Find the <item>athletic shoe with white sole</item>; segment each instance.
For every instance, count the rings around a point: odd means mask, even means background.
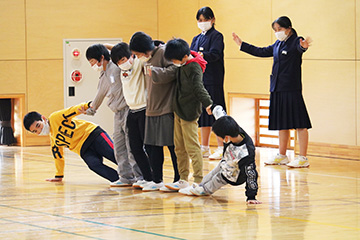
[[[264,162],[267,165],[285,165],[290,162],[289,161],[288,157],[286,155],[282,155],[278,153],[277,155],[276,155],[272,158]]]
[[[192,193],[197,196],[207,196],[211,194],[206,193],[203,187],[199,186],[195,188],[192,188],[190,189],[191,193]]]
[[[215,151],[214,153],[209,156],[209,160],[218,160],[222,159],[223,153],[223,147],[221,146],[222,147],[218,147]]]
[[[211,152],[210,153],[210,148],[208,147],[201,146],[202,157],[204,158],[208,158],[210,156]]]
[[[177,190],[174,190],[167,188],[165,185],[163,186],[158,190],[161,192],[166,192],[164,193],[169,192],[177,192]]]
[[[138,182],[133,183],[132,187],[135,188],[143,188],[140,186],[146,183],[148,183],[151,181],[141,180],[136,181]]]
[[[194,183],[192,185],[185,188],[180,189],[178,192],[181,194],[190,196],[194,195],[191,191],[191,189],[198,187],[198,184]]]
[[[127,187],[132,186],[132,183],[127,183],[121,182],[119,179],[118,181],[112,182],[110,183],[110,187]]]
[[[164,186],[163,182],[157,183],[153,182],[149,182],[151,183],[148,183],[144,185],[143,186],[142,191],[146,192],[153,191],[157,191],[162,187]]]
[[[166,187],[170,189],[178,191],[180,189],[185,188],[189,186],[189,183],[187,181],[183,180],[179,180],[179,181],[172,183],[165,184]]]
[[[287,164],[288,167],[293,168],[305,168],[309,167],[309,162],[307,158],[303,156],[299,156],[294,159],[294,160]]]

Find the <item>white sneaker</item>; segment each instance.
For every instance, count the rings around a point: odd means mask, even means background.
[[[192,193],[197,196],[207,196],[211,194],[206,193],[203,187],[199,186],[195,187],[197,188],[191,188],[190,192],[191,190],[191,194]]]
[[[133,185],[130,183],[126,183],[119,181],[121,180],[116,180],[118,181],[112,182],[110,183],[110,187],[128,187]]]
[[[158,190],[161,192],[177,192],[177,190],[174,190],[167,188],[165,185],[163,186]]]
[[[223,147],[218,147],[213,154],[212,153],[209,157],[210,160],[220,160],[222,158],[223,154]]]
[[[189,186],[189,183],[187,181],[183,180],[179,180],[179,181],[172,183],[165,184],[166,187],[170,189],[178,191],[180,189],[185,188]]]
[[[208,158],[210,155],[211,154],[210,149],[209,147],[201,146],[202,157],[204,158]]]
[[[307,158],[303,156],[299,156],[294,159],[294,160],[287,164],[288,167],[293,168],[304,168],[309,167],[309,162]]]
[[[133,183],[132,187],[135,188],[141,188],[141,184],[142,185],[146,183],[148,183],[148,181],[144,180],[138,180],[137,182]]]
[[[273,158],[268,160],[264,162],[267,165],[285,165],[290,162],[289,161],[288,157],[286,155],[282,155],[278,153],[278,154],[273,157]]]
[[[143,186],[142,191],[146,192],[153,191],[157,191],[162,187],[164,186],[163,182],[157,183],[153,182],[149,182],[151,183],[148,183],[144,185],[141,186]]]
[[[191,191],[191,189],[198,187],[198,184],[197,183],[193,183],[192,185],[185,188],[179,190],[179,193],[182,194],[190,196],[194,195]]]

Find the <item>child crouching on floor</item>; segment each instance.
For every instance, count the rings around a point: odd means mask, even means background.
[[[217,166],[203,178],[202,182],[198,185],[194,184],[188,188],[187,194],[190,195],[203,196],[212,194],[227,184],[234,185],[240,185],[246,182],[246,187],[247,204],[261,204],[261,202],[256,199],[258,188],[257,180],[258,176],[255,163],[255,147],[251,138],[237,123],[231,116],[224,115],[218,118],[213,110],[214,115],[217,119],[212,126],[212,131],[224,140],[224,144],[223,157]]]

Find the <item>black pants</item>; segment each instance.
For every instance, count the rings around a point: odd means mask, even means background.
[[[146,145],[146,149],[147,149],[151,166],[151,167],[153,171],[153,180],[155,183],[159,183],[163,181],[163,167],[164,157],[163,146]],[[168,148],[170,152],[173,166],[174,174],[174,182],[178,181],[180,178],[177,165],[177,158],[174,150],[174,146],[168,146]]]
[[[129,138],[130,148],[135,160],[139,167],[143,176],[145,181],[151,181],[153,180],[151,167],[150,166],[149,159],[144,144],[145,120],[145,109],[138,112],[131,112],[130,110],[127,118],[127,122],[128,132]]]
[[[116,170],[103,164],[103,157],[107,158],[114,163],[117,164],[114,154],[113,143],[111,139],[106,132],[102,132],[99,136],[94,139],[94,140],[86,150],[81,156],[89,168],[96,173],[102,177],[112,182],[117,181],[119,178],[118,174]]]

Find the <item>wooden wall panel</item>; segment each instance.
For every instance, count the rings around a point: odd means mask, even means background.
[[[309,132],[310,138],[310,142],[316,142],[333,144],[352,145],[356,145],[356,122],[355,103],[356,96],[355,81],[355,63],[346,61],[309,60],[304,62],[303,67],[303,93],[312,123],[313,127]]]
[[[27,85],[26,80],[26,62],[23,60],[13,60],[9,61],[0,61],[0,73],[1,71],[0,80],[1,85],[0,90],[0,94],[10,94],[25,93]]]
[[[78,0],[80,1],[64,0],[59,1],[37,0],[29,0],[27,4],[27,17],[28,59],[61,59],[63,55],[63,39],[68,38],[121,38],[127,43],[135,31],[143,31],[157,39],[157,0],[151,0],[143,1],[139,0],[123,1],[114,1],[110,0],[96,1]]]
[[[178,1],[158,0],[159,11],[158,16],[159,20],[158,24],[159,28],[159,39],[165,42],[169,40],[174,37],[183,39],[187,41],[190,45],[192,40],[194,36],[199,35],[200,31],[197,26],[196,15],[199,8],[198,1],[190,0]]]
[[[53,112],[58,110],[63,109],[64,105],[63,97],[64,93],[63,86],[63,72],[62,70],[63,64],[61,60],[50,60],[46,61],[42,60],[33,60],[28,62],[28,111],[37,111],[47,117]]]
[[[25,19],[24,0],[13,0],[9,1],[0,1],[0,14],[1,18],[0,25],[0,60],[21,60],[25,59]]]
[[[272,0],[272,17],[275,19],[280,16],[285,15],[291,19],[293,26],[297,31],[299,35],[306,36],[311,36],[314,40],[312,49],[304,57],[304,59],[355,59],[355,0],[339,1],[319,0],[315,1],[309,0],[297,1],[293,0],[289,1],[277,0]]]

